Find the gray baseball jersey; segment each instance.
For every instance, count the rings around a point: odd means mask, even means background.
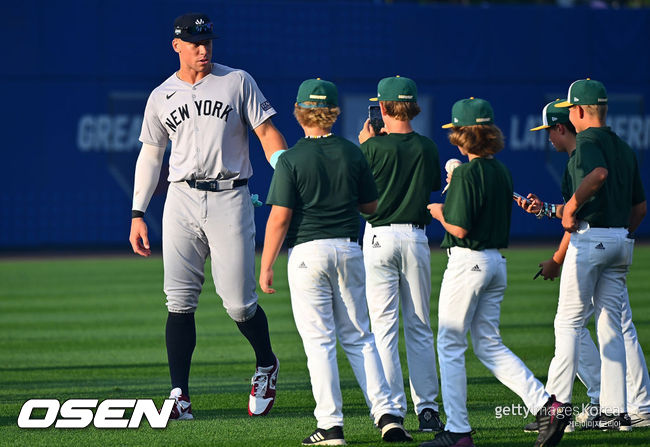
[[[204,179],[247,179],[253,173],[249,158],[248,128],[255,128],[276,113],[259,89],[252,77],[245,71],[213,63],[212,73],[192,85],[179,79],[175,73],[152,92],[146,106],[140,141],[159,147],[165,147],[169,139],[173,142],[169,163],[170,167],[168,181],[175,182],[195,178]]]
[[[172,140],[168,179],[171,183],[167,196],[163,218],[163,244],[164,286],[169,312],[190,313],[196,310],[204,278],[203,268],[207,255],[211,254],[212,270],[216,289],[229,315],[237,322],[246,321],[254,315],[257,307],[255,271],[255,230],[252,206],[247,186],[241,185],[230,190],[216,191],[204,191],[190,187],[184,180],[201,179],[218,180],[233,179],[248,179],[252,174],[249,152],[248,129],[257,127],[276,113],[247,72],[214,63],[210,74],[193,84],[180,80],[175,73],[151,93],[146,107],[140,139],[142,143],[164,148]]]

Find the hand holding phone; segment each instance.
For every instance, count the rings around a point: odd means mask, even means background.
[[[375,135],[379,135],[381,133],[381,129],[385,126],[382,117],[380,107],[379,105],[370,105],[368,108],[368,117],[370,121],[370,124],[373,129]]]
[[[514,200],[519,199],[523,200],[528,206],[531,202],[530,200],[523,196],[515,192],[513,192],[513,198]]]

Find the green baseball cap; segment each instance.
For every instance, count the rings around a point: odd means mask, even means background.
[[[557,104],[556,107],[570,107],[574,105],[606,105],[608,101],[606,89],[601,82],[587,78],[588,79],[577,80],[571,84],[568,91],[567,100]]]
[[[315,79],[309,79],[302,82],[298,90],[296,101],[299,106],[307,108],[332,107],[338,107],[338,93],[337,88],[334,83],[317,78]],[[307,102],[316,102],[316,104],[304,104]]]
[[[536,131],[549,128],[556,124],[565,123],[570,122],[569,117],[569,112],[567,108],[559,108],[555,106],[565,100],[557,99],[549,103],[545,106],[542,112],[542,118],[543,124],[537,127],[531,128],[530,131]]]
[[[442,126],[442,128],[460,127],[465,126],[488,124],[494,124],[494,117],[493,110],[488,101],[478,98],[471,97],[469,98],[460,100],[455,103],[452,108],[452,122]]]
[[[384,78],[378,83],[377,92],[378,90],[377,97],[370,98],[370,101],[390,101],[413,102],[417,102],[417,88],[415,82],[409,78],[398,76]]]

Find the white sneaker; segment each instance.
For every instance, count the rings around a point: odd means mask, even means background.
[[[628,413],[631,420],[631,426],[636,427],[650,427],[650,413]]]
[[[182,390],[178,387],[171,390],[170,396],[169,398],[175,400],[175,404],[170,415],[170,419],[175,420],[190,420],[194,419],[192,413],[191,403],[188,397],[182,394]]]
[[[276,385],[279,368],[279,361],[276,357],[274,366],[268,367],[258,367],[251,380],[252,388],[249,396],[248,413],[251,416],[262,416],[268,414],[274,403],[276,395]]]

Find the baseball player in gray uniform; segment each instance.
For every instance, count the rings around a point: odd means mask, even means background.
[[[643,351],[639,343],[635,327],[633,323],[627,288],[624,283],[623,290],[621,327],[624,339],[627,368],[625,381],[630,425],[638,427],[650,426],[650,381]],[[557,100],[545,105],[542,114],[543,124],[530,131],[547,129],[550,140],[558,151],[566,151],[569,155],[569,160],[563,181],[562,189],[564,196],[570,198],[572,186],[572,173],[577,162],[575,155],[576,141],[576,131],[569,118],[569,109],[556,106],[564,100]],[[575,421],[588,428],[600,428],[600,413],[598,407],[600,393],[601,371],[600,355],[592,340],[588,329],[584,326],[580,332],[579,355],[577,369],[578,377],[587,385],[593,408],[577,417]],[[559,248],[550,259],[540,264],[542,276],[546,279],[553,279],[559,275],[571,241],[571,233],[566,231]],[[518,199],[518,203],[523,209],[540,217],[546,216],[550,218],[562,217],[564,204],[550,204],[542,201],[534,194],[528,194],[528,202]],[[586,312],[585,324],[594,313],[593,299]],[[572,281],[575,277],[562,275],[561,281]],[[616,426],[608,428],[625,428],[626,425]],[[594,396],[592,389],[596,391]]]
[[[368,165],[361,151],[352,143],[331,133],[331,129],[339,114],[338,91],[333,83],[319,79],[310,79],[303,82],[298,90],[294,113],[305,134],[293,147],[279,158],[267,199],[272,208],[267,224],[260,271],[260,286],[265,293],[273,293],[273,266],[285,238],[290,249],[287,269],[294,319],[304,345],[316,407],[314,413],[317,420],[317,429],[303,441],[303,445],[344,445],[342,399],[339,381],[336,343],[338,339],[349,360],[375,423],[381,430],[383,440],[389,442],[411,441],[412,437],[404,430],[398,406],[393,403],[370,328],[364,290],[365,285],[362,253],[357,242],[359,227],[359,210],[371,214],[377,207],[377,190]]]
[[[452,122],[442,127],[451,129],[449,139],[469,161],[457,167],[453,172],[444,205],[440,203],[429,204],[431,215],[440,222],[446,231],[441,247],[447,249],[449,260],[441,285],[439,301],[438,351],[444,409],[447,416],[445,431],[420,447],[473,447],[467,407],[467,390],[465,364],[468,331],[470,332],[474,351],[479,359],[498,379],[520,397],[539,423],[539,434],[535,446],[552,446],[559,443],[569,419],[566,414],[570,409],[568,404],[559,402],[545,391],[543,385],[519,358],[503,344],[499,331],[500,309],[507,283],[506,260],[498,250],[508,246],[513,191],[511,175],[506,166],[494,157],[504,146],[502,133],[495,124],[492,106],[486,101],[475,97],[456,101],[452,109]]]
[[[258,304],[254,266],[255,233],[253,207],[247,186],[248,178],[253,174],[249,157],[248,128],[252,129],[260,140],[268,160],[275,151],[286,149],[286,141],[270,120],[275,111],[247,72],[211,62],[213,26],[208,16],[201,13],[188,13],[175,19],[172,46],[179,57],[180,68],[151,93],[146,106],[140,140],[143,144],[136,164],[130,240],[134,252],[142,256],[151,255],[145,222],[143,216],[157,183],[166,146],[171,139],[172,144],[169,162],[169,185],[163,217],[164,290],[167,297],[168,317],[166,327],[166,341],[172,388],[171,396],[177,403],[172,412],[172,419],[193,419],[188,384],[192,353],[197,342],[194,315],[204,280],[204,263],[210,254],[215,287],[227,312],[254,349],[257,367],[253,377],[247,412],[252,416],[267,414],[274,402],[279,362],[272,351],[266,315]]]
[[[411,396],[421,431],[439,431],[444,428],[439,416],[437,398],[439,389],[433,335],[430,323],[430,294],[431,290],[430,253],[425,227],[432,219],[426,208],[431,192],[440,189],[440,166],[437,146],[432,140],[413,131],[411,121],[420,111],[417,101],[417,88],[414,81],[405,77],[396,76],[382,79],[377,88],[379,102],[386,134],[376,135],[368,119],[358,136],[362,151],[367,159],[379,192],[379,201],[375,213],[363,216],[367,219],[363,248],[366,277],[366,292],[372,329],[382,361],[383,368],[402,417],[406,415],[407,403],[398,348],[400,306],[402,311]]]

